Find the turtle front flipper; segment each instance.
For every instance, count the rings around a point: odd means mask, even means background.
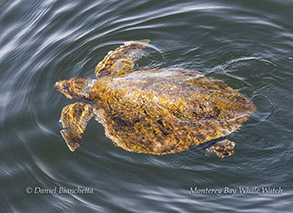
[[[93,108],[91,104],[82,102],[76,102],[76,103],[69,105],[65,106],[62,111],[60,121],[62,124],[63,128],[60,132],[65,141],[69,148],[72,152],[76,150],[75,149],[79,147],[81,142],[82,136],[83,133],[89,120],[92,118],[93,114]]]
[[[207,153],[215,153],[218,157],[223,158],[233,155],[234,153],[235,142],[233,142],[227,139],[225,139],[217,142],[213,145],[207,148],[206,149]]]
[[[96,67],[94,72],[97,78],[98,78],[109,75],[118,76],[128,72],[133,69],[134,63],[135,61],[141,57],[142,56],[138,53],[147,46],[150,41],[148,40],[142,40],[138,41],[133,41],[127,42],[122,45],[118,48],[113,51],[110,51],[105,57]]]

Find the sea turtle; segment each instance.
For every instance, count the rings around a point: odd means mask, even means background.
[[[97,65],[94,72],[97,79],[81,78],[73,78],[55,83],[55,88],[69,98],[79,99],[83,100],[67,106],[63,108],[60,121],[63,127],[61,133],[71,151],[75,151],[80,145],[83,133],[89,120],[93,117],[104,126],[106,136],[112,140],[114,144],[128,151],[160,155],[180,152],[188,149],[192,146],[201,144],[210,141],[217,141],[206,150],[215,153],[220,157],[230,156],[234,151],[235,144],[224,137],[238,129],[248,118],[255,109],[254,104],[247,98],[227,85],[222,81],[208,77],[197,71],[180,68],[148,69],[134,69],[134,62],[142,56],[141,52],[148,44],[150,40],[129,41],[115,50],[109,52],[105,58]]]

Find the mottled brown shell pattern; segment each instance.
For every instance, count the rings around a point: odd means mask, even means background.
[[[235,131],[247,120],[254,109],[254,105],[245,97],[235,90],[225,84],[221,81],[215,79],[192,75],[193,71],[178,69],[143,71],[141,72],[147,72],[144,79],[141,75],[137,70],[135,83],[129,76],[110,81],[108,78],[101,79],[92,89],[90,93],[98,96],[92,97],[95,101],[94,109],[100,109],[103,119],[102,123],[106,130],[109,137],[119,146],[129,151],[148,153],[161,155],[162,154],[175,153],[188,149],[193,145],[197,145],[215,139],[226,136]],[[162,71],[162,75],[167,71],[173,73],[169,76],[177,81],[171,81],[166,75],[163,81],[157,77],[152,78],[152,73],[158,74]],[[188,71],[190,75],[184,76]],[[185,73],[180,76],[180,72]]]

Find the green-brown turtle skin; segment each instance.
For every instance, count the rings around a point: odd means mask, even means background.
[[[61,133],[71,151],[79,147],[87,122],[93,117],[104,126],[106,136],[112,140],[114,144],[128,151],[147,153],[158,155],[180,152],[189,148],[194,145],[198,145],[211,140],[222,138],[239,129],[243,122],[247,121],[250,115],[255,109],[254,104],[246,97],[219,80],[206,77],[197,71],[178,68],[152,69],[146,70],[133,70],[134,61],[139,58],[140,52],[149,42],[149,40],[128,42],[111,52],[97,65],[95,71],[96,79],[74,78],[55,83],[55,87],[67,97],[84,100],[64,107],[61,118],[63,129]],[[232,155],[235,144],[226,139],[207,149],[208,152],[214,152],[220,157]]]

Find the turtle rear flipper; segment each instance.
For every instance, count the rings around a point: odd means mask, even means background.
[[[89,120],[92,118],[93,114],[93,108],[91,104],[82,102],[76,102],[76,103],[69,105],[65,106],[62,111],[60,121],[62,124],[63,128],[60,132],[65,141],[69,148],[72,152],[76,150],[75,149],[79,147],[81,142],[82,136],[83,133]]]
[[[134,63],[135,61],[141,57],[142,56],[138,53],[147,46],[150,41],[151,40],[142,40],[138,41],[133,41],[127,42],[122,45],[118,48],[113,51],[110,51],[105,57],[96,67],[94,72],[97,78],[98,78],[109,75],[118,76],[128,72],[133,69]]]
[[[215,153],[218,157],[223,158],[233,155],[234,153],[235,142],[233,142],[227,139],[225,139],[217,142],[213,145],[207,148],[206,149],[207,154],[205,155],[209,156],[209,153]]]

